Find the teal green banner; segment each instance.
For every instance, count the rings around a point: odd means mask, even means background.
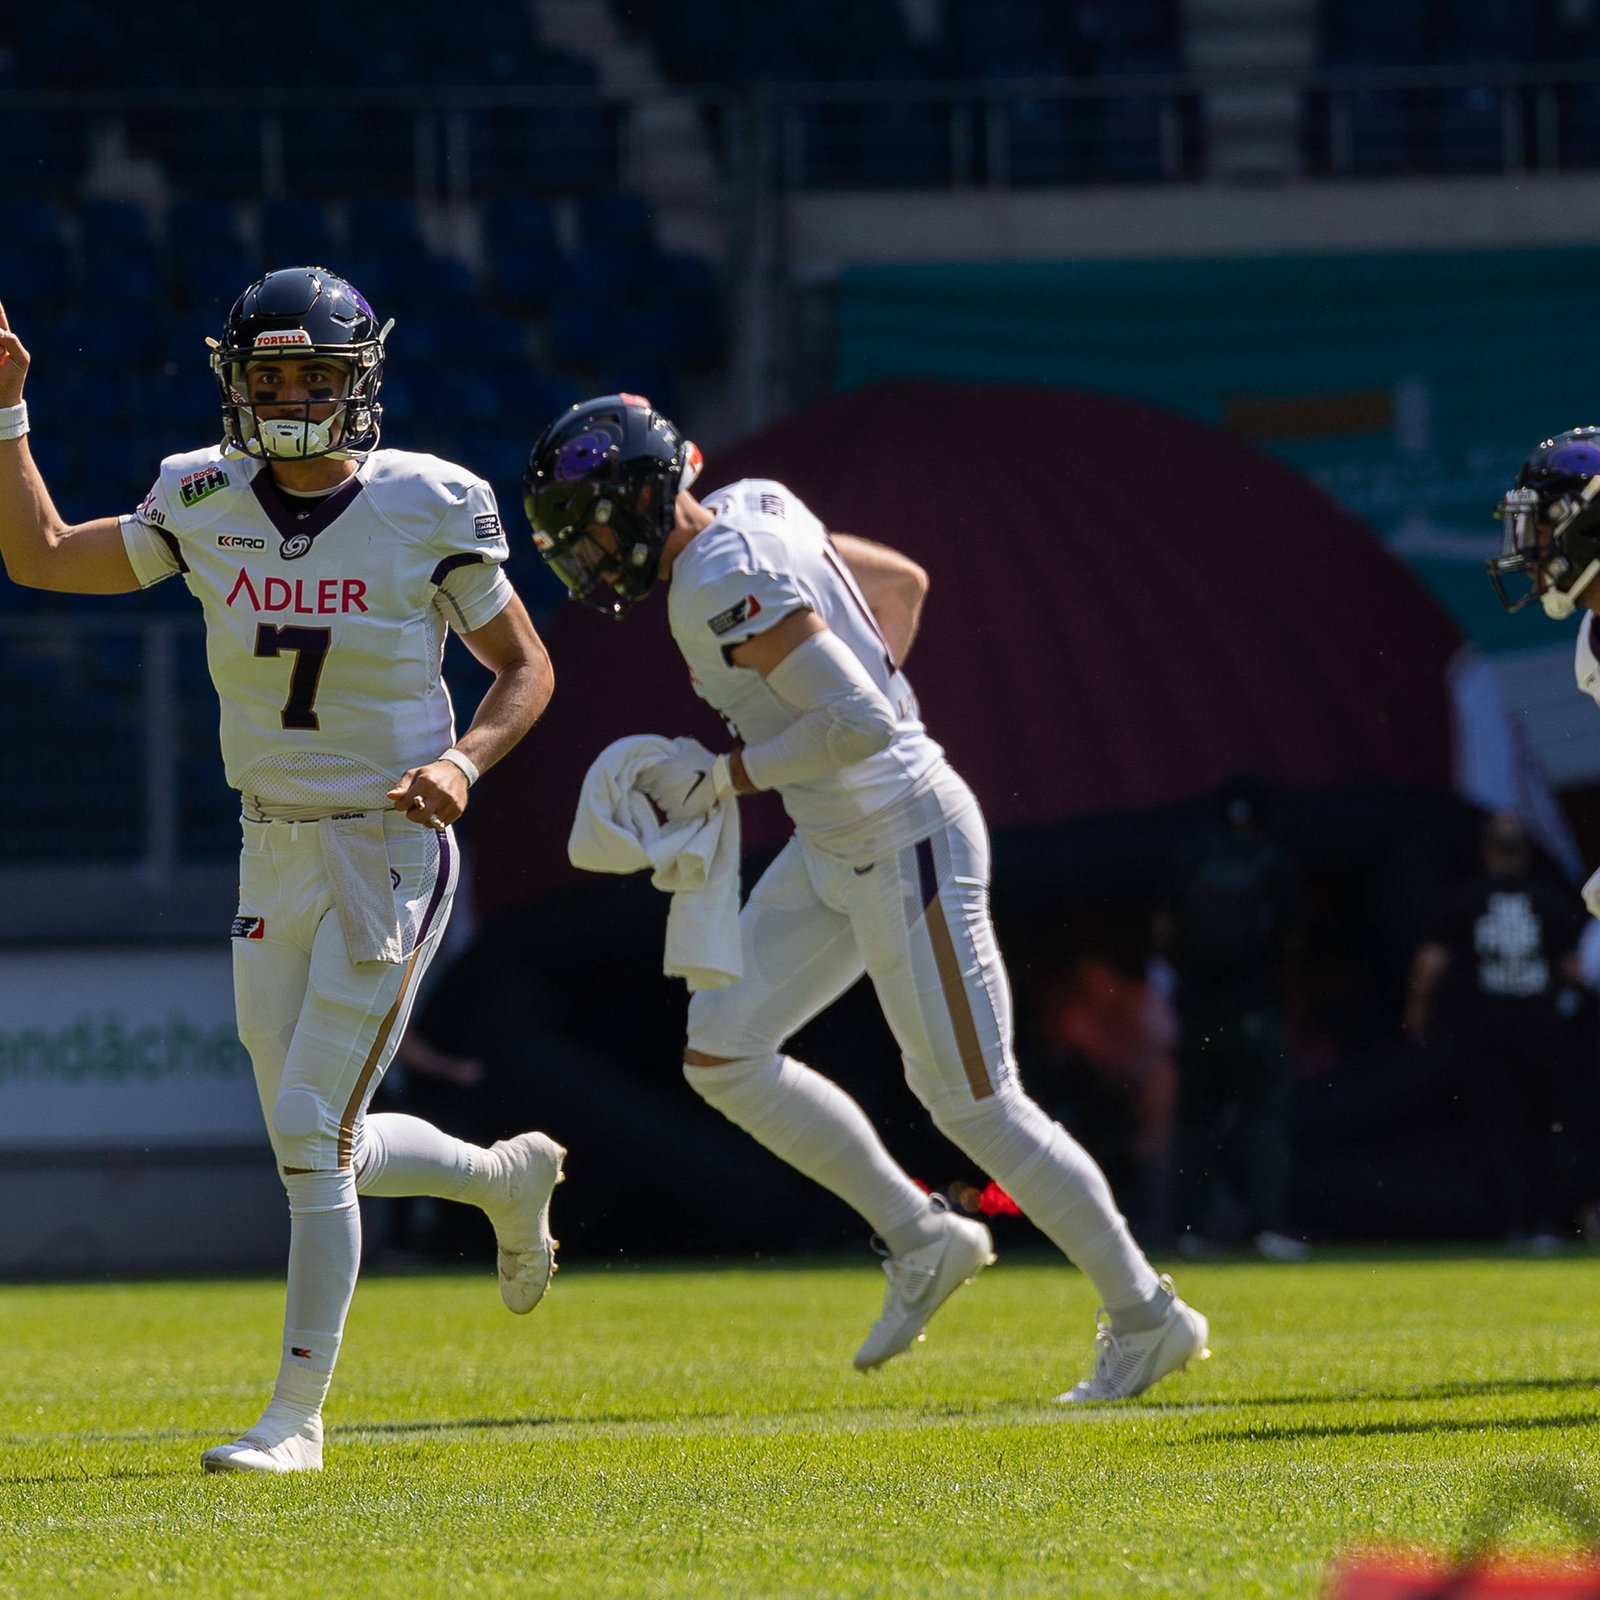
[[[1529,449],[1552,432],[1600,420],[1600,394],[1587,344],[1600,278],[1600,248],[1572,248],[1195,260],[854,267],[841,276],[835,380],[843,390],[891,377],[921,376],[959,382],[1045,382],[1141,398],[1234,431],[1299,468],[1380,534],[1428,582],[1470,637],[1488,651],[1551,644],[1557,635],[1542,617],[1507,616],[1494,598],[1481,564],[1498,546],[1491,510]]]

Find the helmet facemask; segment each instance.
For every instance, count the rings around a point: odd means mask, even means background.
[[[369,366],[360,377],[349,358],[327,356],[325,364],[342,378],[337,390],[326,395],[315,394],[300,402],[251,394],[250,369],[262,364],[259,359],[227,363],[227,374],[219,374],[232,411],[239,447],[249,454],[277,460],[307,460],[327,456],[345,460],[352,453],[343,448],[345,439],[361,439],[375,431],[371,394],[376,365]]]
[[[1543,489],[1527,486],[1509,490],[1495,510],[1503,525],[1501,555],[1486,564],[1497,595],[1508,610],[1518,612],[1538,598],[1546,615],[1557,621],[1570,617],[1578,608],[1578,596],[1600,576],[1600,477],[1598,473],[1584,482]],[[1527,590],[1515,596],[1507,591],[1506,580],[1520,575],[1527,579]]]

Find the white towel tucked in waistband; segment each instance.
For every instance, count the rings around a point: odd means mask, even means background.
[[[318,824],[321,851],[352,963],[379,961],[399,965],[409,956],[396,907],[382,811],[326,818]]]
[[[663,824],[654,805],[635,785],[639,771],[671,753],[698,748],[697,742],[646,735],[619,739],[604,750],[587,771],[569,841],[569,860],[584,870],[625,874],[650,868],[653,886],[671,894],[663,964],[665,975],[684,978],[690,991],[730,986],[743,976],[738,927],[740,842],[737,804],[719,803],[706,817],[673,825]]]

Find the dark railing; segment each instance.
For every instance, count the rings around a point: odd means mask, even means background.
[[[1308,176],[1373,176],[1436,172],[1549,170],[1600,165],[1600,61],[1562,64],[1308,71],[1291,80],[1244,73],[763,85],[739,91],[700,86],[664,91],[695,103],[727,173],[739,164],[732,145],[767,120],[765,181],[777,188],[1001,186],[1180,180],[1204,174],[1206,100],[1236,89],[1288,89],[1298,95],[1300,170]],[[397,193],[426,202],[483,200],[505,192],[576,194],[615,184],[623,174],[640,100],[576,88],[515,90],[341,91],[335,107],[304,111],[241,112],[237,97],[211,91],[12,92],[0,113],[10,157],[0,193],[50,186],[55,194],[83,178],[93,143],[113,135],[127,152],[157,161],[179,190],[244,197],[295,193],[334,196],[360,189]]]

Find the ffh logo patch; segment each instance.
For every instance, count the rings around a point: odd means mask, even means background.
[[[264,938],[265,930],[264,917],[240,915],[233,918],[231,926],[231,937],[237,939],[248,939],[259,940]]]
[[[474,535],[477,540],[488,540],[500,537],[502,530],[501,518],[495,513],[476,515],[473,520]]]
[[[721,636],[752,619],[763,610],[756,596],[750,595],[709,619],[708,627],[714,635]]]
[[[180,497],[185,506],[192,506],[213,493],[228,486],[229,480],[227,473],[218,465],[181,477],[179,484]]]

